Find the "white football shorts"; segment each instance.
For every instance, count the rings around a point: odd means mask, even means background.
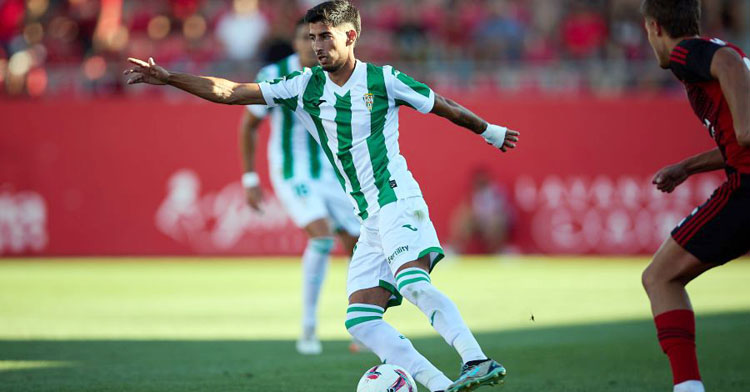
[[[426,255],[430,256],[431,270],[444,256],[444,252],[440,245],[436,232],[429,216],[428,208],[422,197],[413,197],[405,199],[401,199],[383,206],[380,210],[366,219],[362,225],[359,239],[349,265],[347,283],[347,297],[360,290],[381,286],[391,292],[392,296],[388,306],[394,306],[400,304],[402,298],[395,285],[395,273],[405,264],[414,261]]]

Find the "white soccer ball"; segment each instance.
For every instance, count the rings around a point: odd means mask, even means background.
[[[373,367],[367,370],[360,380],[357,387],[357,392],[418,392],[417,387],[413,379],[406,370],[398,366],[390,364],[382,364]]]

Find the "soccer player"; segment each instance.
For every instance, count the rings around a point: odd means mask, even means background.
[[[704,272],[741,256],[750,250],[750,62],[738,47],[716,39],[700,38],[700,0],[646,0],[641,4],[649,41],[662,68],[671,70],[685,86],[688,97],[695,113],[708,130],[709,136],[718,144],[716,148],[661,169],[652,181],[662,192],[671,192],[691,175],[702,172],[723,169],[729,178],[709,199],[676,227],[657,252],[643,274],[642,281],[650,301],[660,344],[670,361],[675,392],[704,392],[696,358],[694,314],[684,286]]]
[[[303,300],[302,333],[296,345],[297,351],[305,355],[313,355],[322,353],[322,346],[316,334],[318,300],[334,241],[333,232],[337,232],[346,254],[350,256],[359,235],[359,223],[345,194],[338,185],[333,169],[313,137],[295,117],[292,111],[284,107],[269,109],[263,105],[248,105],[244,112],[240,128],[240,146],[245,172],[242,178],[248,204],[254,209],[260,210],[262,197],[258,176],[255,170],[255,143],[258,127],[270,111],[271,117],[271,133],[268,146],[268,155],[270,175],[275,193],[296,225],[304,229],[309,238],[302,257],[303,277]],[[258,82],[273,80],[318,64],[309,42],[309,26],[302,18],[295,27],[295,34],[292,44],[295,53],[260,70],[257,78]],[[352,343],[352,349],[358,349],[357,343]]]
[[[172,73],[150,61],[130,59],[136,66],[124,72],[132,75],[128,83],[168,84],[214,102],[229,104],[264,104],[271,107],[282,106],[294,111],[298,119],[320,144],[362,222],[361,234],[349,266],[347,287],[349,303],[345,325],[351,335],[361,341],[385,362],[402,366],[431,391],[469,391],[481,385],[490,385],[502,381],[507,371],[499,364],[485,355],[452,301],[431,284],[430,273],[443,253],[420,190],[399,151],[398,138],[398,110],[403,105],[424,113],[433,113],[482,136],[486,142],[504,151],[514,148],[520,133],[487,122],[453,101],[436,94],[427,86],[388,66],[378,66],[358,61],[354,55],[354,48],[361,31],[360,13],[348,0],[323,2],[308,11],[305,18],[309,25],[309,37],[320,66],[296,72],[271,82],[258,83],[236,83],[224,79]],[[434,328],[461,356],[463,364],[460,377],[454,383],[418,352],[409,341],[382,318],[387,307],[399,304],[403,297],[415,304],[426,316]]]

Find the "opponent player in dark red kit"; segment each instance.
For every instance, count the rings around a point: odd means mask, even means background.
[[[644,0],[641,6],[649,41],[662,68],[671,70],[685,86],[692,108],[719,147],[661,169],[652,181],[662,192],[671,192],[691,175],[702,172],[725,169],[728,179],[707,201],[679,224],[657,252],[643,274],[643,284],[650,301],[661,347],[670,359],[675,392],[704,392],[698,367],[695,346],[695,319],[685,285],[704,272],[750,252],[750,62],[738,47],[716,39],[700,38],[700,0]]]

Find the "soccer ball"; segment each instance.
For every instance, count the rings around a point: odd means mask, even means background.
[[[406,370],[398,366],[389,364],[382,364],[374,367],[367,370],[360,380],[357,387],[357,392],[417,392],[417,387],[413,379]]]

